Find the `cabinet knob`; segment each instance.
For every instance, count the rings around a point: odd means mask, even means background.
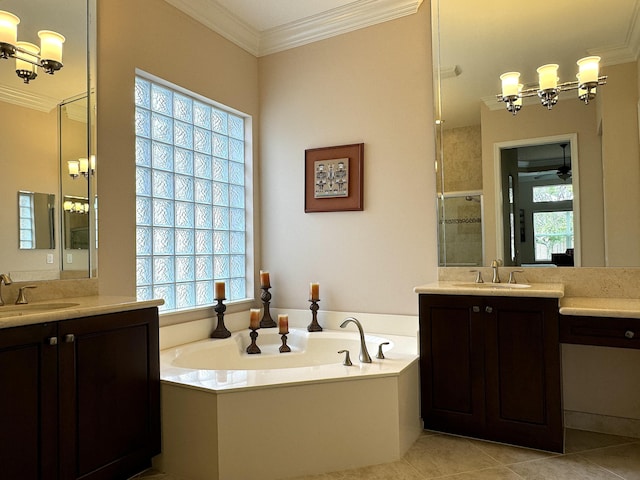
[[[58,338],[54,336],[55,337],[49,337],[47,340],[47,344],[51,346],[53,346],[57,345],[58,341]]]
[[[491,313],[493,312],[493,308],[489,306],[486,306],[485,308],[485,312],[487,313]]]
[[[479,313],[480,311],[480,307],[478,306],[474,306],[473,305],[472,310],[475,313]]]
[[[66,334],[65,337],[65,342],[68,343],[73,343],[75,340],[75,335],[73,334]]]
[[[633,339],[635,335],[634,331],[628,330],[624,334],[627,339]]]

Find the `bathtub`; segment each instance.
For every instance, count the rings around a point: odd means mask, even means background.
[[[276,329],[260,329],[257,344],[263,353],[251,355],[245,352],[250,340],[248,330],[236,332],[228,339],[207,339],[163,350],[160,357],[162,389],[163,431],[163,453],[154,464],[163,471],[195,480],[278,479],[333,471],[398,460],[420,435],[417,337],[381,334],[365,336],[372,363],[362,365],[359,360],[360,340],[354,324],[344,329],[310,333],[303,329],[291,329],[287,339],[291,352],[279,353],[281,339]],[[349,349],[353,366],[343,366],[344,355],[336,352]],[[379,345],[388,342],[383,348],[385,359],[376,358]]]

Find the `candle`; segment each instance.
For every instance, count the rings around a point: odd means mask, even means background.
[[[319,299],[319,283],[310,283],[310,300],[314,301],[318,301]]]
[[[254,308],[250,309],[250,329],[255,330],[259,328],[260,316],[260,309],[252,309]]]
[[[224,300],[225,298],[225,282],[215,282],[215,295],[214,299],[217,300]]]
[[[289,333],[288,326],[288,315],[286,314],[279,314],[278,316],[279,334],[284,335],[282,334],[287,334]]]
[[[261,287],[264,288],[269,288],[271,287],[270,282],[269,272],[267,271],[262,271],[261,269],[260,274],[260,279]]]

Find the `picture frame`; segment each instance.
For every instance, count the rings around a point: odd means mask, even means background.
[[[353,144],[309,149],[305,150],[305,213],[345,211],[363,211],[363,181],[364,143]]]

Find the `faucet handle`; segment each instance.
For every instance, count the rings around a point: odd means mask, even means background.
[[[345,366],[352,366],[353,364],[350,358],[350,355],[349,350],[341,350],[336,353],[340,354],[345,353],[345,356],[343,364]]]
[[[509,273],[509,277],[508,282],[510,284],[515,284],[517,283],[516,279],[514,275],[516,273],[522,273],[525,271],[523,270],[514,270]]]
[[[17,305],[29,304],[25,294],[25,290],[28,289],[33,289],[38,287],[35,285],[28,285],[26,286],[20,287],[19,290],[18,297],[15,303]]]
[[[484,283],[484,281],[482,277],[482,274],[481,270],[474,269],[469,271],[472,273],[476,273],[477,274],[476,276],[475,283]]]
[[[385,358],[382,347],[385,345],[389,345],[391,343],[389,342],[384,342],[380,344],[378,348],[378,354],[377,352],[376,358],[380,359],[384,359]]]

